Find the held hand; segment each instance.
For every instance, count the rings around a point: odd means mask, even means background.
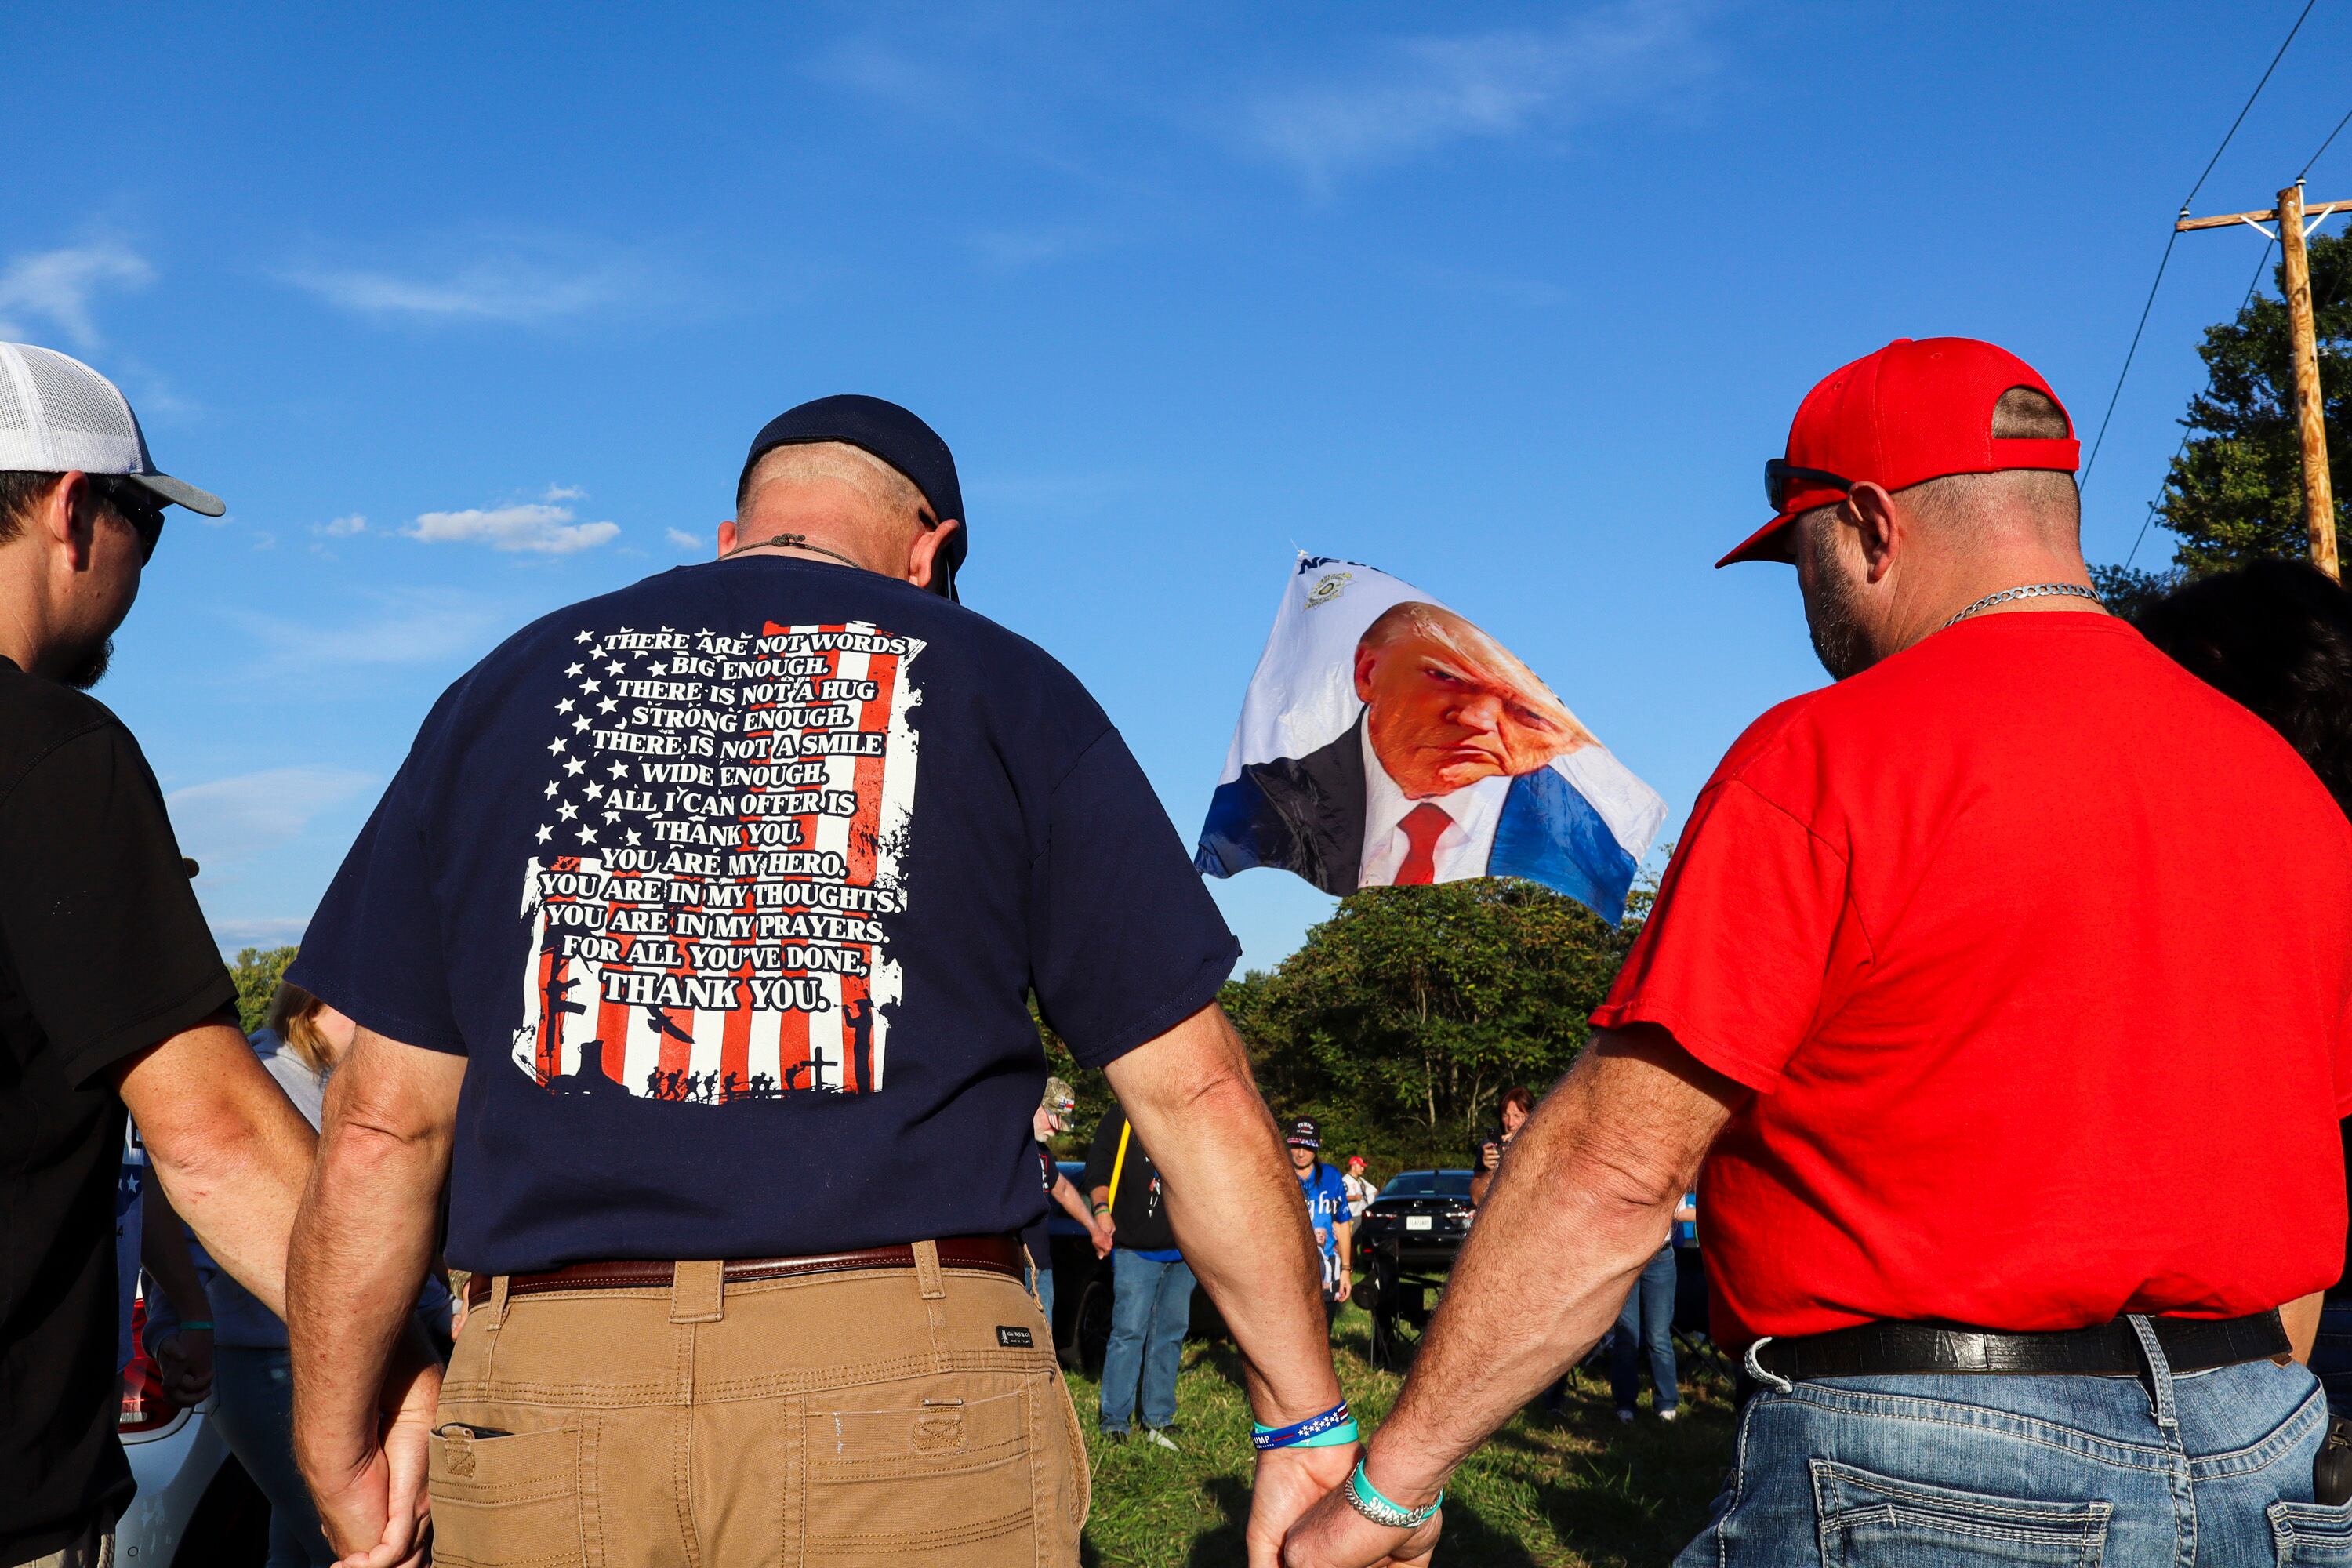
[[[156,1348],[156,1358],[166,1396],[182,1408],[194,1407],[210,1393],[214,1380],[214,1335],[210,1330],[180,1330],[165,1337]]]
[[[1360,1449],[1354,1443],[1318,1448],[1290,1447],[1257,1454],[1250,1518],[1244,1533],[1248,1568],[1279,1568],[1286,1532],[1306,1512],[1347,1480]]]
[[[1363,1517],[1337,1488],[1318,1500],[1288,1531],[1278,1559],[1281,1568],[1370,1568],[1376,1564],[1394,1564],[1398,1568],[1428,1568],[1442,1529],[1442,1512],[1410,1531],[1382,1527]]]
[[[1096,1223],[1090,1227],[1089,1234],[1097,1258],[1107,1257],[1113,1248],[1113,1234],[1108,1216],[1097,1216]]]
[[[1335,1300],[1341,1303],[1349,1302],[1352,1294],[1352,1273],[1349,1265],[1343,1259],[1338,1275]]]
[[[377,1436],[341,1463],[322,1462],[298,1430],[304,1473],[316,1500],[323,1531],[339,1557],[338,1568],[409,1568],[425,1562],[429,1540],[428,1454],[441,1380],[439,1364],[405,1357],[389,1372],[383,1398],[383,1415]]]
[[[1114,1216],[1109,1212],[1097,1209],[1096,1215],[1099,1237],[1106,1241],[1115,1237],[1116,1228]]]

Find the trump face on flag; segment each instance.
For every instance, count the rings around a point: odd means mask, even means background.
[[[1325,744],[1234,765],[1213,802],[1195,863],[1216,876],[1259,865],[1289,869],[1339,896],[1368,886],[1416,885],[1487,875],[1518,876],[1548,884],[1614,919],[1663,809],[1518,658],[1460,614],[1421,597],[1401,597],[1381,608],[1365,595],[1372,617],[1345,650],[1338,671],[1354,712]],[[1340,595],[1335,591],[1302,600],[1302,621]],[[1318,683],[1310,679],[1283,683],[1311,697]],[[1267,661],[1286,639],[1280,620]]]

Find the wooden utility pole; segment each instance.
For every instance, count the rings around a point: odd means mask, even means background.
[[[2332,578],[2340,579],[2331,480],[2319,377],[2306,246],[2307,235],[2334,212],[2352,208],[2352,202],[2335,202],[2306,210],[2301,181],[2279,192],[2275,209],[2191,219],[2184,209],[2175,229],[2184,231],[2226,227],[2242,223],[2280,242],[2284,260],[2284,288],[2294,360],[2295,396],[2302,451],[2305,514],[2311,561]],[[2262,226],[2265,219],[2277,223],[2276,233]]]

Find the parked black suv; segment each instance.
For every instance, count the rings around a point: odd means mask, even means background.
[[[1469,1194],[1473,1172],[1466,1169],[1406,1171],[1387,1183],[1366,1212],[1354,1237],[1354,1249],[1368,1265],[1372,1254],[1403,1269],[1449,1268],[1470,1228],[1473,1207]]]

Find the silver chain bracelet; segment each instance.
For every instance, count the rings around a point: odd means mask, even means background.
[[[2104,604],[2095,589],[2075,584],[2061,583],[2046,583],[2010,588],[1985,596],[1966,606],[1945,623],[1945,629],[1984,610],[2004,603],[2042,596],[2072,596],[2088,599],[2096,604]]]

